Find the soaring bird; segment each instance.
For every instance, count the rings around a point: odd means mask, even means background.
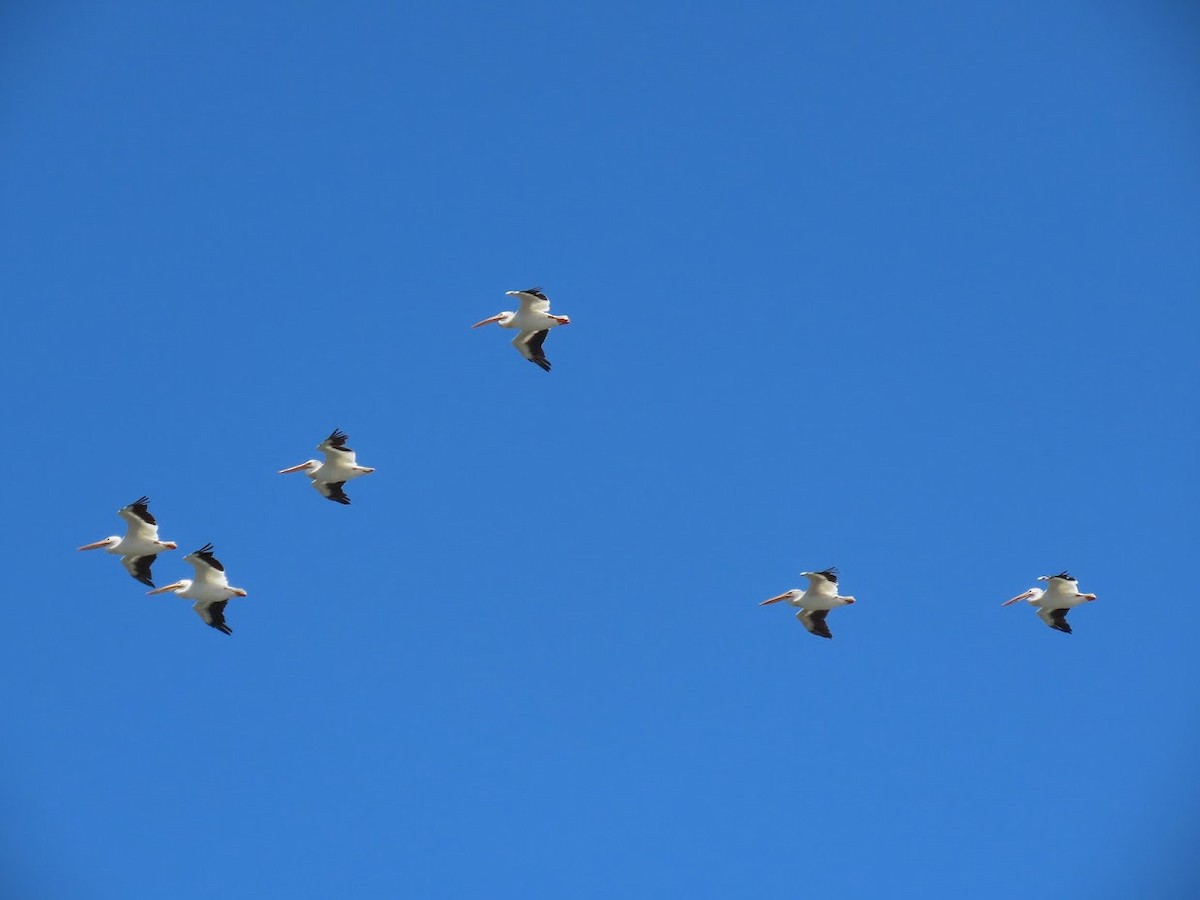
[[[171,592],[181,597],[197,600],[193,608],[205,623],[227,635],[232,635],[232,630],[226,623],[224,611],[230,597],[247,597],[247,592],[240,588],[230,586],[222,564],[213,556],[213,545],[209,543],[182,558],[196,570],[194,580],[183,579],[171,584],[148,592],[147,596]]]
[[[150,587],[154,586],[151,575],[151,567],[158,552],[177,549],[176,542],[159,540],[157,522],[148,509],[149,497],[142,496],[116,513],[127,522],[125,537],[113,536],[76,548],[81,551],[103,548],[108,552],[120,556],[124,567],[134,579]]]
[[[375,471],[372,467],[358,466],[355,452],[346,445],[348,436],[336,428],[329,437],[315,447],[324,454],[325,461],[310,460],[295,466],[279,470],[279,475],[303,470],[312,480],[312,485],[321,495],[334,502],[349,506],[351,502],[343,489],[346,482]]]
[[[809,585],[806,590],[794,589],[761,602],[761,606],[783,601],[798,609],[796,617],[810,633],[823,638],[832,638],[832,634],[826,622],[827,613],[834,608],[855,603],[856,599],[852,596],[839,596],[837,590],[838,575],[836,567],[817,572],[802,572],[801,576],[809,578]]]
[[[550,329],[562,325],[570,324],[570,317],[550,314],[550,300],[538,286],[524,290],[506,292],[507,296],[517,297],[520,302],[518,311],[504,311],[474,324],[472,329],[495,322],[504,328],[520,330],[511,343],[523,357],[549,372],[552,367],[544,352],[543,345]]]
[[[1040,576],[1037,580],[1047,582],[1047,589],[1032,588],[1019,595],[1004,602],[1001,606],[1007,606],[1025,600],[1037,609],[1037,614],[1050,628],[1069,634],[1073,632],[1065,617],[1071,608],[1096,599],[1096,594],[1085,594],[1078,591],[1077,579],[1064,571],[1056,575]]]

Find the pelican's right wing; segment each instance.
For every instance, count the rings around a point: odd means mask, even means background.
[[[1069,610],[1067,608],[1051,609],[1037,608],[1037,614],[1050,628],[1071,634],[1073,630],[1066,620],[1066,616]]]
[[[797,618],[809,632],[819,637],[832,639],[832,634],[825,620],[830,610],[816,610],[812,611],[802,610],[797,613]]]
[[[551,369],[551,365],[544,352],[543,345],[549,332],[548,329],[537,331],[521,331],[512,342],[513,346],[519,351],[524,358],[534,363],[548,373]]]
[[[345,482],[318,482],[314,481],[313,486],[321,495],[332,501],[345,505],[350,505],[351,501],[345,493],[343,489]]]

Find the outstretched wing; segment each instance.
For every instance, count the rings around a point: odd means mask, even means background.
[[[548,313],[550,306],[550,302],[548,298],[542,291],[539,286],[512,292],[519,300],[520,306],[518,314],[533,312],[538,313]]]
[[[133,537],[148,541],[157,540],[158,529],[156,520],[148,510],[149,497],[144,496],[117,511],[118,515],[126,521],[128,534]]]
[[[797,618],[809,632],[819,637],[831,639],[832,634],[826,622],[829,610],[818,610],[812,611],[802,610],[797,613]]]
[[[1036,611],[1038,615],[1050,628],[1070,634],[1073,633],[1071,627],[1066,620],[1066,616],[1069,610],[1065,608],[1054,609],[1048,610],[1040,608]]]
[[[356,464],[356,453],[348,445],[348,435],[339,429],[335,429],[327,439],[319,444],[317,449],[321,451],[325,457],[327,463],[345,466],[352,466]]]
[[[224,568],[220,561],[213,556],[213,545],[210,542],[184,559],[195,569],[196,581],[203,583],[225,587],[228,583]]]
[[[196,603],[193,608],[205,623],[227,635],[232,635],[232,628],[226,623],[224,612],[228,600],[206,603],[200,602]]]
[[[524,358],[534,363],[548,373],[551,369],[551,365],[543,350],[543,345],[548,334],[549,330],[539,331],[521,331],[512,342],[513,346],[519,351]]]
[[[151,587],[155,586],[152,580],[151,567],[157,555],[147,555],[145,556],[121,556],[122,564],[134,579]]]
[[[351,501],[345,493],[343,489],[345,481],[332,483],[328,482],[314,482],[313,485],[323,496],[332,501],[345,505],[350,505]]]

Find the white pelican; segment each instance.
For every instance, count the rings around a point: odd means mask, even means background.
[[[855,603],[856,599],[851,596],[839,596],[837,592],[837,568],[830,568],[819,572],[802,572],[801,576],[809,578],[809,586],[807,590],[794,589],[761,602],[760,606],[785,601],[798,609],[796,617],[810,633],[823,638],[833,638],[826,622],[827,613],[834,608]]]
[[[1047,589],[1032,588],[1019,595],[1004,602],[1001,606],[1007,606],[1025,600],[1037,608],[1037,614],[1050,628],[1070,634],[1072,630],[1065,617],[1071,608],[1096,599],[1096,594],[1083,594],[1078,591],[1077,580],[1065,571],[1053,576],[1041,576],[1036,580],[1048,582]]]
[[[336,428],[328,438],[315,447],[325,455],[325,462],[310,460],[295,466],[279,470],[279,475],[304,470],[312,482],[312,486],[323,496],[332,501],[348,506],[351,502],[343,489],[345,482],[376,471],[371,467],[358,466],[355,451],[345,445],[349,437]]]
[[[232,630],[225,622],[224,611],[230,597],[247,597],[247,592],[243,589],[229,586],[223,565],[213,556],[213,545],[209,543],[198,550],[183,557],[195,570],[195,580],[182,579],[172,584],[148,592],[147,596],[171,592],[181,597],[197,600],[193,608],[205,623],[227,635],[232,635]]]
[[[474,324],[475,328],[495,322],[502,328],[521,329],[511,343],[523,357],[549,372],[552,366],[544,354],[543,345],[550,329],[557,326],[570,324],[570,317],[554,315],[549,312],[550,302],[539,286],[519,291],[507,291],[505,295],[519,298],[520,303],[518,311],[504,311]]]
[[[127,522],[126,536],[113,536],[76,548],[81,551],[103,548],[108,552],[120,556],[122,564],[132,577],[146,585],[154,587],[151,575],[151,567],[158,552],[177,549],[176,542],[159,540],[157,522],[148,509],[149,497],[143,496],[116,512]]]

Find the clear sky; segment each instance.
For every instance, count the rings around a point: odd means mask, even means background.
[[[2,530],[9,618],[0,633],[0,895],[27,898],[880,898],[1190,898],[1200,895],[1200,655],[1197,648],[1197,300],[1200,290],[1200,14],[1185,2],[513,3],[26,2],[0,13],[0,292],[6,309],[0,420],[10,463]],[[73,549],[122,529],[114,511],[144,493],[177,552],[159,557],[158,584],[191,574],[179,557],[209,540],[247,598],[229,603],[230,638],[204,626],[179,597],[147,597],[113,557]],[[504,290],[540,285],[572,323],[549,336],[550,375],[519,358],[504,331],[467,326],[512,305]],[[376,470],[338,507],[279,469],[302,462],[335,426]],[[832,564],[858,605],[831,613],[832,642],[809,636],[786,608],[756,605]],[[1065,567],[1100,600],[1072,613],[1070,637],[1001,602]]]

